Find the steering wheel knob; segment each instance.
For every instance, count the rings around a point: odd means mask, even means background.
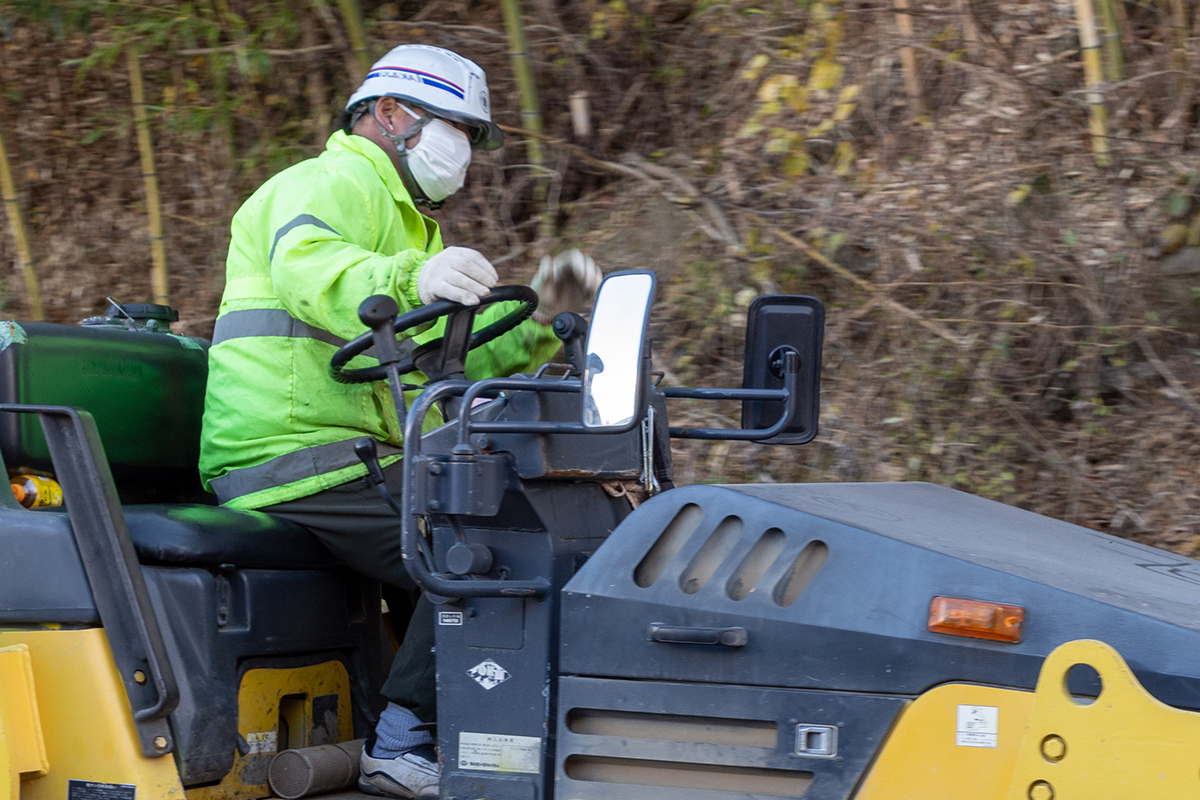
[[[374,295],[369,297],[360,304],[358,311],[358,315],[362,323],[373,330],[389,322],[397,316],[399,309],[396,300],[388,295]]]

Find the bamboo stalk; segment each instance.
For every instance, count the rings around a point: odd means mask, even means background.
[[[361,63],[355,56],[343,30],[337,23],[336,19],[326,0],[311,0],[312,5],[337,50],[341,51],[346,63],[347,71],[355,85],[360,84],[365,77]]]
[[[979,33],[970,6],[970,0],[956,0],[956,7],[960,22],[961,35],[969,55],[973,58],[979,57]]]
[[[1170,0],[1171,18],[1172,66],[1177,71],[1176,84],[1176,97],[1182,108],[1187,102],[1189,83],[1189,57],[1187,49],[1188,28],[1187,13],[1183,0]]]
[[[534,79],[528,55],[525,33],[518,0],[502,0],[502,7],[508,39],[510,57],[518,90],[522,124],[521,127],[540,134],[543,129]],[[544,166],[545,160],[539,139],[528,139],[527,144],[530,161],[537,166]]]
[[[1110,82],[1118,82],[1125,79],[1125,68],[1122,45],[1122,31],[1116,8],[1120,0],[1095,0],[1104,30],[1103,38],[1104,52],[1105,57],[1103,66],[1106,79]]]
[[[1092,0],[1075,0],[1075,4],[1087,90],[1087,100],[1089,107],[1089,123],[1095,160],[1098,166],[1106,167],[1112,164],[1107,133],[1107,110],[1103,93],[1100,89],[1103,83],[1100,49]]]
[[[1135,35],[1125,7],[1125,0],[1115,0],[1112,4],[1112,9],[1116,17],[1117,25],[1122,41],[1128,45],[1132,45],[1138,41]]]
[[[925,112],[921,93],[915,49],[910,44],[900,48],[901,62],[906,92],[908,96],[910,107],[910,117],[922,116]],[[896,11],[897,25],[901,35],[906,42],[911,42],[914,38],[914,32],[911,14],[907,13],[910,7],[910,0],[893,0],[893,4]]]
[[[45,319],[38,281],[33,261],[23,217],[18,200],[2,133],[0,133],[0,190],[2,194],[6,213],[16,248],[18,268],[22,274],[30,310],[34,320],[40,321]]]
[[[341,11],[348,38],[359,65],[362,71],[361,76],[355,76],[361,81],[370,69],[371,62],[364,31],[358,0],[338,0],[338,5]]]
[[[152,258],[151,281],[154,303],[165,304],[169,303],[168,282],[163,233],[160,198],[148,117],[146,110],[143,77],[140,65],[140,55],[136,46],[131,44],[127,50],[128,66],[135,123],[143,178],[145,186]]]
[[[311,119],[310,123],[314,139],[313,145],[322,146],[330,136],[330,110],[326,98],[326,89],[321,70],[311,68],[308,72],[305,85],[305,92],[310,109]],[[311,16],[305,15],[301,21],[301,44],[306,48],[316,48],[317,35]]]

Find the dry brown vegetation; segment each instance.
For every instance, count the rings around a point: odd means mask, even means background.
[[[534,168],[519,130],[504,150],[478,158],[467,189],[440,214],[448,242],[479,247],[519,281],[542,253],[575,243],[607,268],[654,267],[661,276],[655,335],[657,363],[677,383],[731,385],[740,380],[745,309],[755,294],[780,291],[816,294],[828,304],[822,433],[802,449],[686,444],[676,450],[681,481],[930,480],[1191,554],[1200,548],[1200,498],[1195,473],[1200,444],[1199,318],[1192,297],[1200,283],[1200,135],[1195,74],[1200,52],[1200,5],[1193,0],[1097,0],[1106,73],[1098,86],[1085,81],[1075,3],[1065,0],[936,0],[903,4],[885,0],[624,0],[526,1],[523,14],[544,117],[546,167]],[[181,309],[183,333],[209,334],[219,299],[228,222],[239,202],[273,171],[318,151],[358,71],[338,3],[200,0],[191,4],[10,0],[0,5],[4,110],[0,121],[28,221],[48,315],[67,322],[101,311],[106,294],[130,302],[150,299],[150,241],[123,51],[133,42],[141,48],[163,204],[172,304]],[[500,8],[490,0],[375,3],[360,3],[372,56],[401,41],[433,42],[468,54],[488,70],[498,120],[516,130],[521,122]],[[680,404],[677,419],[734,424],[734,408]],[[18,272],[11,272],[2,292],[7,316],[28,314]],[[592,133],[573,131],[568,101],[586,92]],[[1091,136],[1089,104],[1107,117],[1104,137]],[[15,261],[11,238],[3,238],[0,257]]]

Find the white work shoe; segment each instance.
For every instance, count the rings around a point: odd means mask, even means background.
[[[374,743],[373,738],[363,750],[360,762],[360,776],[357,784],[361,791],[375,795],[402,798],[409,800],[416,798],[438,798],[440,772],[435,748],[432,744],[424,745],[394,758],[375,758],[369,754]]]

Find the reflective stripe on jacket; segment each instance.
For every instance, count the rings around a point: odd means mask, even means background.
[[[211,346],[200,458],[201,478],[222,504],[239,508],[257,508],[300,498],[365,475],[365,468],[353,453],[353,443],[367,434],[378,440],[384,466],[399,459],[402,430],[386,383],[342,385],[330,378],[328,364],[336,348],[366,331],[356,314],[360,302],[374,293],[396,297],[402,313],[417,307],[416,278],[427,259],[443,248],[438,224],[418,212],[387,154],[370,140],[337,131],[319,157],[297,164],[267,181],[234,215],[224,292]],[[467,377],[478,378],[526,370],[550,358],[560,344],[549,327],[529,321],[468,356]],[[513,306],[499,303],[479,313],[479,326],[489,323]],[[365,354],[351,361],[350,367],[370,366],[378,362]],[[436,337],[439,326],[420,335],[417,340]],[[415,372],[406,381],[420,384],[425,377]]]

